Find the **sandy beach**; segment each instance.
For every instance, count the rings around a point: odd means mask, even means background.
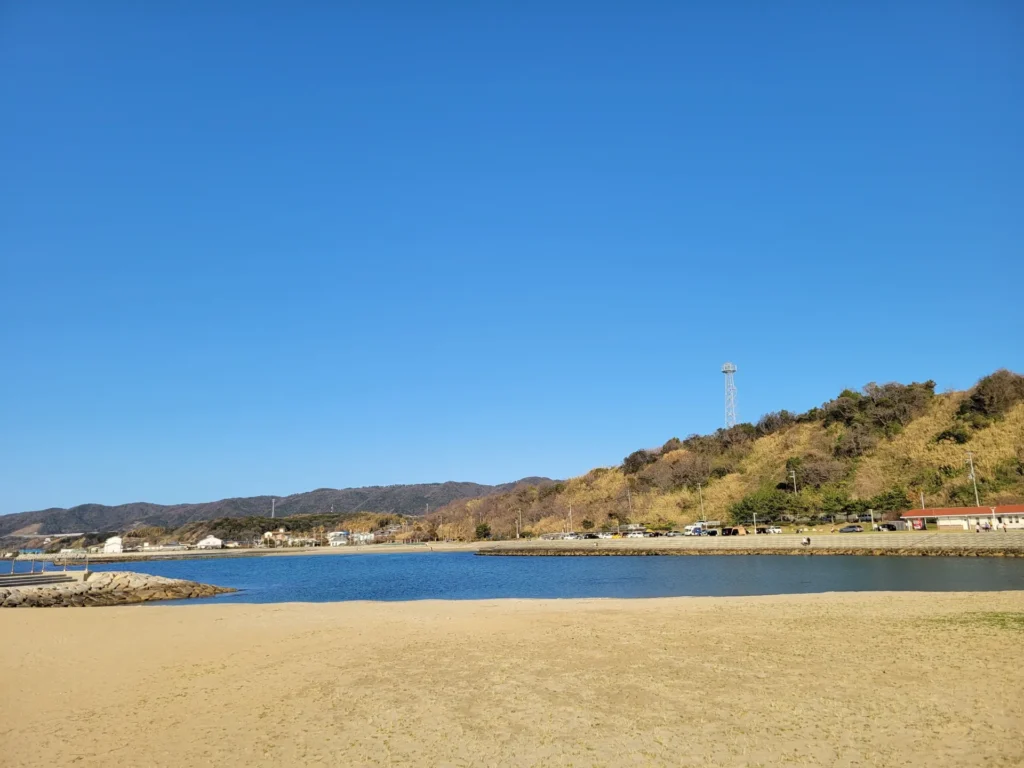
[[[163,606],[0,611],[2,763],[9,766],[391,765],[1012,766],[1024,763],[1024,668],[1020,663],[1024,592],[831,594],[736,598]]]

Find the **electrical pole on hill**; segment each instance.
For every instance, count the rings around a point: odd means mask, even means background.
[[[272,497],[272,519],[274,519],[276,515],[276,499]]]
[[[976,475],[973,460],[973,451],[966,451],[970,468],[970,479],[972,480],[974,493],[976,502],[976,506],[981,507],[976,480]]]
[[[737,424],[736,389],[734,376],[737,371],[737,366],[729,361],[723,365],[721,370],[725,377],[725,427],[729,429]]]

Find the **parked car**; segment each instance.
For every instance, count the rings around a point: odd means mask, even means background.
[[[844,527],[839,530],[840,533],[848,533],[863,532],[863,527],[859,525],[849,525]]]
[[[610,532],[602,532],[597,534],[596,533],[597,538],[602,539],[612,539],[614,535]]]
[[[769,527],[768,529],[768,533],[771,534],[782,534],[783,530],[779,527]]]
[[[676,537],[684,535],[681,531],[674,531],[669,531],[664,533],[664,536],[669,537]]]
[[[878,525],[878,530],[883,531],[897,531],[898,527],[895,523],[887,522],[883,522]]]
[[[633,531],[626,534],[626,538],[645,538],[645,533],[640,531]]]
[[[599,538],[599,534],[595,533],[587,533],[583,535],[584,540],[585,539],[597,539]]]
[[[715,536],[719,535],[719,531],[716,529],[705,529],[701,535],[710,536]]]

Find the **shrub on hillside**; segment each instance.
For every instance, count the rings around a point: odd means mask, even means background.
[[[977,415],[990,419],[1001,417],[1020,402],[1024,402],[1024,376],[1002,369],[980,380],[971,391],[960,406],[959,415],[966,417]]]
[[[646,450],[639,450],[632,453],[624,459],[622,467],[624,474],[636,474],[649,464],[657,461],[657,456]]]
[[[856,458],[867,452],[877,444],[878,439],[867,426],[856,424],[847,428],[838,438],[834,447],[833,452],[837,458],[850,459]]]
[[[808,454],[802,457],[792,457],[786,462],[787,477],[790,470],[796,472],[798,487],[813,487],[817,488],[827,484],[841,481],[847,474],[848,466],[834,458],[818,454]]]
[[[958,423],[934,436],[934,442],[941,442],[946,441],[958,444],[966,444],[972,436],[966,426],[962,423]]]
[[[772,434],[796,423],[797,416],[785,410],[774,412],[766,414],[758,421],[755,427],[759,435],[767,435]]]
[[[922,383],[917,382],[907,385],[896,383],[878,384],[870,383],[860,392],[845,390],[835,399],[822,406],[824,425],[841,424],[849,428],[860,427],[890,435],[895,434],[917,416],[925,412],[934,395],[935,381],[927,381]]]

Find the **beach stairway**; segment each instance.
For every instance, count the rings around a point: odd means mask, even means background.
[[[73,582],[79,580],[70,574],[58,572],[43,572],[34,574],[28,573],[17,573],[9,575],[0,575],[0,588],[9,587],[44,586],[61,584]]]

